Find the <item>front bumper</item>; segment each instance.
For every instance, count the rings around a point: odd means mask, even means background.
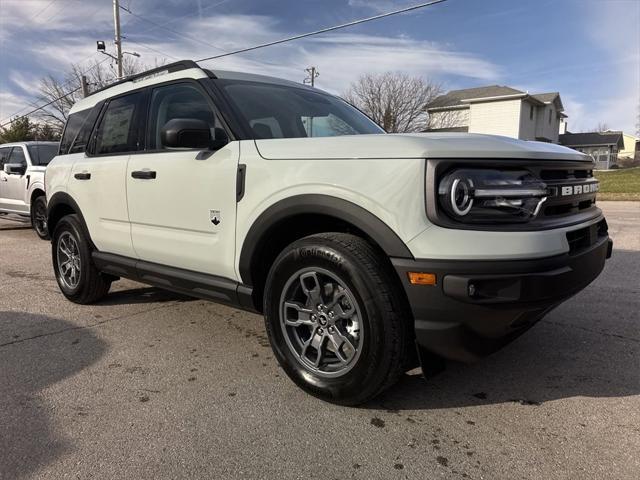
[[[599,275],[612,251],[612,241],[605,232],[596,229],[588,246],[580,245],[570,253],[541,259],[506,261],[459,261],[391,259],[401,280],[414,316],[416,341],[419,347],[444,358],[460,361],[473,361],[495,351],[527,330],[552,309],[587,286]],[[436,274],[437,283],[433,286],[413,285],[409,282],[408,272],[427,272]]]

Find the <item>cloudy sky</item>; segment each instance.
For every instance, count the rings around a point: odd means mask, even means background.
[[[613,129],[635,132],[640,94],[640,0],[449,0],[443,4],[300,41],[203,63],[205,67],[249,71],[303,81],[305,68],[314,64],[320,72],[316,86],[335,93],[343,92],[354,79],[364,72],[402,71],[436,80],[449,89],[495,84],[507,85],[534,93],[560,91],[569,119],[570,131],[587,130],[604,121]],[[377,14],[421,2],[412,0],[121,0],[121,5],[131,11],[120,11],[125,50],[138,52],[146,64],[185,58],[196,59]],[[113,16],[111,0],[0,0],[0,122],[35,101],[39,79],[47,73],[62,77],[72,62],[86,68],[104,57],[95,51],[95,40],[105,40],[113,53]]]

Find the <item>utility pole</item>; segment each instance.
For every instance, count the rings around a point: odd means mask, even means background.
[[[312,66],[304,70],[308,73],[308,77],[305,78],[303,82],[305,84],[310,84],[311,87],[314,87],[315,81],[315,77],[316,79],[319,75],[319,71],[318,73],[316,66]]]
[[[122,57],[123,59],[122,50],[122,45],[120,25],[120,16],[119,11],[120,9],[119,0],[113,0],[113,10],[115,31],[115,35],[116,55],[116,59],[118,70],[118,79],[122,79],[124,77],[123,70]]]
[[[89,96],[89,87],[86,75],[82,75],[81,78],[81,88],[83,97],[85,97]]]

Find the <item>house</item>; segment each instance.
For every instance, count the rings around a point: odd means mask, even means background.
[[[619,152],[624,149],[624,137],[622,132],[618,131],[608,131],[604,132],[568,133],[559,136],[560,142],[563,145],[585,153],[591,155],[596,163],[595,169],[607,169],[616,164]]]
[[[618,158],[623,158],[634,159],[636,155],[640,152],[640,139],[632,135],[627,134],[623,132],[624,146],[618,153]]]
[[[507,86],[493,85],[482,87],[451,91],[437,98],[425,107],[429,115],[429,128],[425,131],[455,131],[503,135],[526,140],[534,140],[557,143],[559,134],[561,119],[567,118],[558,92],[537,94],[533,95]]]

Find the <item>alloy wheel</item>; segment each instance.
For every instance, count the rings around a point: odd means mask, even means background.
[[[352,369],[361,354],[363,342],[363,318],[354,294],[338,276],[326,270],[318,268],[309,268],[295,272],[286,283],[280,299],[280,323],[287,345],[296,358],[305,368],[321,376],[334,377],[342,376]]]

